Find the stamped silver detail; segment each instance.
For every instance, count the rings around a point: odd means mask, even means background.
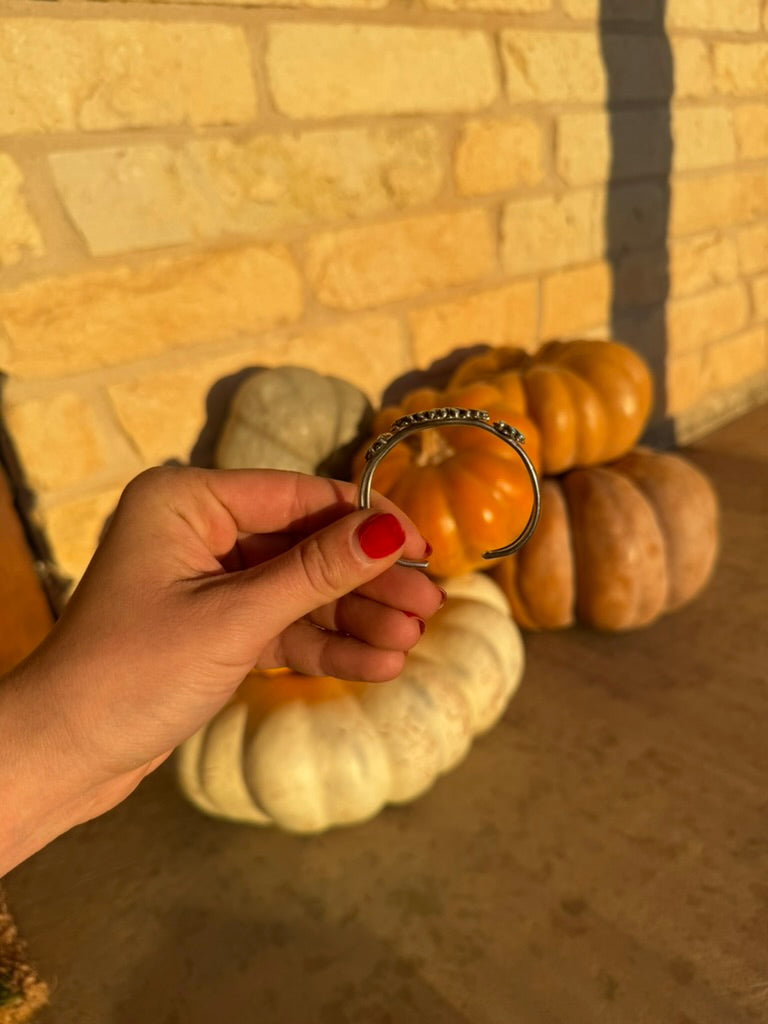
[[[522,460],[532,485],[533,503],[531,514],[521,534],[508,545],[484,553],[482,557],[487,560],[503,557],[520,549],[528,540],[536,528],[540,514],[541,504],[539,481],[535,468],[523,447],[526,438],[519,430],[502,420],[490,421],[489,413],[483,410],[454,407],[440,407],[404,415],[397,419],[388,430],[380,434],[372,443],[365,453],[365,466],[360,481],[358,493],[358,508],[371,508],[371,484],[375,468],[392,447],[414,432],[432,427],[451,425],[475,426],[492,433],[511,447]],[[397,563],[408,567],[427,568],[428,562],[401,558]]]

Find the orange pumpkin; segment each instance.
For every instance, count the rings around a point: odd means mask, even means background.
[[[575,622],[605,630],[621,630],[641,627],[688,602],[703,588],[714,566],[718,546],[717,503],[713,488],[701,472],[678,455],[636,450],[611,465],[574,470],[557,480],[542,480],[542,512],[536,532],[521,552],[498,563],[492,574],[505,592],[517,624],[532,629],[553,629],[571,625]]]
[[[524,529],[532,507],[531,483],[522,462],[513,449],[492,434],[470,425],[435,427],[415,434],[397,444],[376,468],[372,487],[392,500],[413,519],[433,548],[428,571],[437,576],[453,576],[489,566],[482,553],[508,544]],[[526,452],[536,467],[538,463],[538,433],[532,422],[523,416],[511,417],[499,391],[493,384],[481,383],[439,392],[426,387],[409,393],[398,407],[384,407],[374,419],[374,436],[385,432],[398,417],[418,411],[445,406],[485,409],[493,420],[504,419],[526,436]],[[361,473],[366,445],[356,460],[357,473]]]
[[[599,464],[622,456],[636,443],[646,423],[652,403],[652,380],[648,367],[634,351],[615,341],[550,342],[532,356],[516,348],[494,348],[466,360],[454,373],[449,386],[455,387],[479,380],[490,380],[500,391],[509,416],[519,414],[532,419],[540,432],[542,471],[548,475],[564,472],[573,467]]]

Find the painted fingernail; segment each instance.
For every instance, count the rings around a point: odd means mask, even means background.
[[[428,559],[432,555],[433,551],[432,545],[427,541],[425,539],[425,545],[423,558]]]
[[[447,592],[441,587],[437,587],[438,590],[441,596],[440,601],[439,608],[442,608],[445,604],[447,600]]]
[[[422,635],[425,631],[426,625],[423,619],[413,612],[405,611],[404,614],[408,617],[415,619],[417,622]]]
[[[369,518],[358,527],[357,534],[358,542],[365,555],[370,558],[383,558],[393,553],[403,546],[406,536],[402,526],[396,516],[390,513],[377,513]]]

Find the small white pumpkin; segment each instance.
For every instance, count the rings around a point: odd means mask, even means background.
[[[368,430],[372,416],[372,407],[367,397],[357,387],[339,378],[321,375],[307,368],[287,366],[255,372],[246,378],[233,397],[216,447],[215,466],[226,469],[263,467],[329,476],[342,476],[347,473],[352,451]]]
[[[312,833],[369,819],[388,803],[406,803],[426,791],[439,775],[455,767],[467,753],[474,736],[490,729],[502,715],[521,678],[524,664],[523,642],[500,589],[487,575],[473,574],[445,581],[449,601],[432,619],[423,638],[411,652],[401,675],[391,682],[379,684],[350,683],[330,678],[303,677],[293,673],[250,673],[228,706],[179,748],[177,766],[181,789],[193,804],[211,815],[256,824],[273,823],[291,832]]]

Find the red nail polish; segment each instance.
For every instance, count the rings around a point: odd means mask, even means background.
[[[370,558],[383,558],[393,553],[403,546],[406,539],[405,533],[397,517],[390,513],[378,513],[369,518],[358,527],[357,534],[359,544],[364,554]]]
[[[426,625],[423,619],[420,618],[416,613],[405,611],[404,613],[406,616],[417,620],[421,634],[425,632]]]

